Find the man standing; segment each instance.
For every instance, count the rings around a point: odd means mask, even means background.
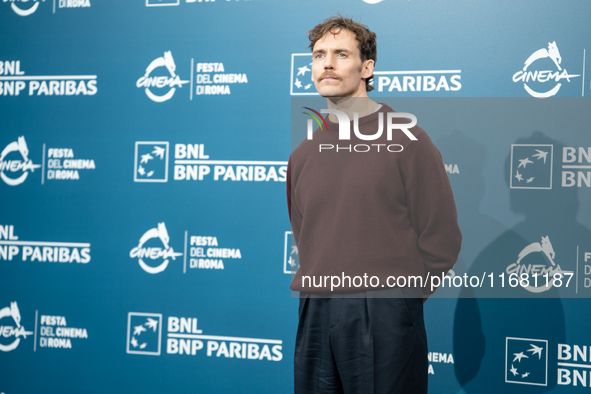
[[[293,235],[299,251],[300,267],[293,280],[291,289],[300,292],[299,324],[297,333],[294,365],[295,393],[426,393],[428,365],[426,336],[423,319],[423,301],[431,292],[419,282],[429,276],[445,274],[455,263],[460,249],[461,238],[452,191],[439,153],[425,132],[418,127],[406,129],[393,120],[402,118],[386,105],[377,103],[367,97],[377,56],[376,35],[365,26],[350,19],[339,16],[327,19],[309,32],[313,58],[312,79],[320,95],[327,98],[328,111],[327,130],[318,130],[293,151],[288,165],[287,196]],[[351,119],[348,136],[340,133],[345,113]]]

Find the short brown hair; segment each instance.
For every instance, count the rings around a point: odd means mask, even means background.
[[[346,29],[354,33],[359,46],[361,61],[370,60],[377,61],[377,55],[376,34],[370,31],[367,26],[358,22],[354,22],[351,18],[345,18],[339,14],[328,18],[308,32],[308,37],[310,41],[310,49],[312,50],[317,41],[329,32],[335,32],[332,34],[337,34],[342,29]],[[366,91],[370,91],[374,89],[370,84],[374,76],[373,75],[365,80],[366,86]]]

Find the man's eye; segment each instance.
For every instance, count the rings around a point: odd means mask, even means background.
[[[316,54],[315,57],[317,59],[319,59],[323,57],[323,54]]]
[[[343,58],[347,56],[345,53],[339,53],[338,56]]]

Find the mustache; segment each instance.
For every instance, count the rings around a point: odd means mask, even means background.
[[[318,81],[320,81],[328,77],[337,79],[337,80],[341,79],[335,74],[330,72],[325,72],[319,77]]]

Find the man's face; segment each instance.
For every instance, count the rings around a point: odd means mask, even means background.
[[[367,97],[364,78],[370,77],[373,73],[373,60],[368,60],[361,62],[359,46],[354,34],[350,30],[342,29],[336,34],[329,32],[316,42],[313,48],[312,79],[318,92],[325,97]]]

